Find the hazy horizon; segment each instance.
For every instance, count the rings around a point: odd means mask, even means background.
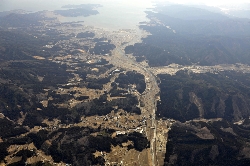
[[[201,5],[217,6],[219,8],[224,10],[228,8],[220,5],[226,2],[224,1],[219,1],[211,0],[213,1],[203,0],[200,1],[196,0],[160,0],[140,0],[136,1],[132,0],[123,1],[113,0],[61,0],[62,1],[54,0],[0,0],[0,11],[8,11],[21,9],[30,12],[44,11],[45,10],[51,11],[58,10],[62,10],[61,6],[72,4],[70,5],[91,4],[100,4],[104,6],[97,9],[100,14],[94,15],[87,17],[80,16],[78,17],[60,17],[60,21],[65,22],[80,21],[84,21],[85,25],[89,25],[110,30],[125,29],[138,29],[139,22],[143,22],[148,20],[145,11],[153,7],[157,3],[162,3],[166,2],[183,4],[187,4],[194,5],[194,4]],[[230,3],[240,4],[246,2],[246,0],[240,0],[238,1],[232,0],[227,1],[227,6]]]
[[[33,11],[50,10],[60,9],[63,5],[72,4],[85,4],[89,3],[94,4],[106,4],[113,3],[114,5],[118,5],[117,4],[129,7],[146,8],[151,7],[154,3],[161,2],[167,2],[183,4],[202,4],[212,6],[218,6],[216,7],[227,5],[225,6],[230,6],[238,5],[246,3],[250,3],[249,1],[245,0],[229,0],[225,2],[224,0],[171,0],[136,0],[138,1],[130,0],[125,1],[111,0],[59,0],[61,1],[55,0],[35,0],[37,1],[31,0],[0,0],[1,5],[0,6],[0,11],[6,11],[18,9],[21,9],[29,11]]]

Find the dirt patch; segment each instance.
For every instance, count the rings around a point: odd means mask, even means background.
[[[214,139],[214,138],[213,134],[211,134],[209,129],[206,127],[201,128],[199,131],[198,130],[196,135],[200,138],[203,139]]]
[[[33,56],[33,58],[40,60],[45,60],[45,58],[40,56]]]
[[[104,159],[105,157],[106,164],[115,165],[125,165],[129,166],[134,165],[142,166],[146,166],[150,165],[149,162],[150,161],[148,157],[149,149],[145,149],[141,152],[137,151],[133,149],[129,150],[127,149],[129,148],[125,147],[115,146],[117,147],[112,147],[112,151],[110,153],[106,154],[104,154]]]

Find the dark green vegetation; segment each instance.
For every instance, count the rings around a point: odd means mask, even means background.
[[[166,74],[158,75],[159,81],[161,101],[158,101],[156,114],[158,118],[171,118],[179,121],[174,124],[169,134],[165,161],[165,165],[249,165],[250,161],[249,150],[249,136],[250,94],[250,75],[246,73],[230,70],[232,71],[217,72],[217,74],[208,73],[196,74],[189,71],[180,71],[175,75],[171,76]],[[237,63],[250,64],[250,28],[249,19],[232,18],[224,15],[219,12],[215,13],[202,9],[180,5],[166,6],[161,5],[154,9],[158,12],[147,12],[148,16],[151,20],[150,25],[141,25],[141,28],[153,34],[143,39],[143,43],[138,43],[133,46],[128,46],[125,53],[132,53],[138,61],[148,60],[150,66],[162,66],[174,63],[184,65],[190,65],[197,64],[201,65],[233,64]],[[213,122],[204,122],[203,119],[223,118],[223,121]],[[241,120],[246,119],[242,125],[236,125],[232,123]],[[194,118],[197,122],[193,122]]]
[[[175,123],[169,133],[167,148],[167,152],[165,157],[165,165],[238,165],[236,166],[249,165],[250,163],[249,155],[250,145],[249,147],[250,139],[250,128],[239,125],[235,125],[224,120],[221,121],[207,122],[192,122],[183,124],[179,123]]]
[[[53,141],[51,146],[47,147],[46,145],[42,146],[43,150],[48,152],[53,157],[54,161],[59,162],[62,160],[66,163],[71,163],[75,165],[93,165],[99,164],[104,165],[104,160],[102,156],[95,158],[93,154],[97,151],[107,152],[111,152],[111,145],[116,146],[122,146],[122,143],[129,141],[133,141],[134,144],[132,148],[134,148],[139,151],[141,151],[149,146],[149,143],[145,137],[141,134],[136,132],[126,135],[119,135],[115,138],[111,138],[111,134],[115,131],[111,130],[104,130],[84,128],[75,127],[70,129],[60,129],[48,136],[48,139],[53,138],[54,134],[59,137]],[[93,136],[89,134],[95,132],[99,132],[98,136]]]
[[[87,38],[88,37],[92,38],[96,35],[94,33],[90,32],[80,32],[82,33],[78,33],[76,37],[79,38]]]
[[[45,56],[49,52],[42,51],[44,45],[47,44],[46,38],[40,38],[38,39],[31,35],[28,35],[24,33],[16,32],[12,32],[8,31],[0,30],[0,37],[1,35],[0,44],[0,58],[1,62],[3,62],[7,60],[35,60],[30,56],[38,55]]]
[[[126,74],[122,73],[120,73],[118,78],[114,81],[117,83],[118,83],[118,87],[128,89],[130,91],[132,91],[133,90],[131,85],[135,85],[136,88],[135,88],[139,93],[143,93],[145,91],[146,87],[145,79],[144,75],[137,73],[129,71]]]
[[[103,156],[96,157],[92,154],[96,152],[96,151],[109,152],[111,151],[111,145],[116,146],[123,146],[121,144],[132,140],[133,144],[129,147],[138,150],[136,151],[141,151],[144,149],[149,147],[149,142],[146,137],[141,134],[136,132],[124,135],[119,135],[113,138],[112,139],[111,134],[115,131],[106,129],[106,130],[78,127],[70,127],[72,128],[59,129],[53,132],[49,132],[42,130],[36,133],[31,133],[26,136],[22,138],[16,139],[18,138],[9,139],[5,142],[0,144],[0,160],[4,159],[4,156],[8,154],[6,150],[10,145],[15,144],[20,145],[33,142],[36,148],[43,151],[47,154],[52,156],[53,160],[58,163],[62,161],[66,163],[71,164],[78,166],[87,165],[85,166],[94,165],[104,165],[104,160]],[[38,155],[35,149],[31,151],[29,150],[22,150],[16,153],[15,156],[20,156],[22,157],[21,161],[11,164],[14,165],[25,165],[25,161],[30,157]],[[91,134],[91,133],[98,133],[97,137]]]
[[[98,105],[98,100],[93,102],[93,108],[86,110],[82,107],[73,108],[72,112],[66,108],[60,108],[55,105],[63,103],[75,98],[73,95],[75,92],[62,95],[54,93],[57,88],[64,88],[68,89],[74,86],[85,86],[94,89],[102,89],[104,84],[108,83],[111,77],[96,79],[86,78],[87,74],[100,74],[104,73],[112,67],[106,60],[102,59],[98,60],[95,64],[90,64],[82,62],[73,67],[65,64],[56,63],[46,60],[36,60],[31,56],[38,55],[42,57],[52,56],[57,53],[57,49],[62,50],[60,47],[53,49],[47,49],[42,46],[47,44],[51,37],[43,37],[35,38],[31,35],[25,35],[21,33],[6,31],[0,31],[1,37],[0,41],[1,45],[0,50],[1,67],[0,74],[0,90],[1,94],[0,99],[0,105],[1,111],[6,116],[13,120],[19,119],[21,110],[24,113],[28,113],[24,122],[25,125],[32,127],[36,125],[43,125],[42,122],[44,118],[58,118],[64,120],[75,121],[79,115],[87,114],[88,115],[102,114],[109,113],[112,109],[113,104],[104,105],[103,102]],[[77,82],[72,85],[67,84],[69,79],[74,75],[66,70],[70,69],[74,70],[76,67],[80,68],[75,72],[84,80],[81,83]],[[54,98],[48,102],[48,107],[44,107],[40,102],[49,98],[49,97]],[[136,105],[138,100],[130,100],[130,96],[126,100],[129,104]],[[99,71],[95,73],[90,70],[95,67],[99,69]],[[103,108],[100,110],[109,110],[99,112],[97,108]],[[83,96],[85,101],[89,96]],[[36,111],[38,107],[43,111]],[[81,100],[81,97],[77,97],[76,100]],[[48,89],[47,94],[44,89]],[[56,41],[61,39],[52,39]],[[116,104],[118,101],[114,101]],[[91,109],[94,112],[90,112]]]
[[[111,112],[114,108],[116,105],[118,108],[119,109],[123,109],[128,112],[139,114],[141,114],[141,110],[135,105],[138,105],[138,101],[137,97],[129,94],[125,95],[126,98],[122,98],[111,100],[113,101],[107,101],[107,95],[104,95],[99,98],[100,99],[95,99],[91,102],[89,103],[90,107],[90,110],[85,109],[85,114],[89,116],[92,115],[105,115]]]
[[[1,138],[4,139],[11,137],[14,137],[27,132],[27,130],[22,126],[16,124],[12,122],[6,118],[0,118],[0,126],[1,124],[0,132]]]
[[[111,41],[110,40],[108,41],[100,41],[96,43],[94,48],[92,49],[90,49],[90,53],[98,55],[102,55],[109,54],[111,50],[113,50],[116,46],[114,44],[110,44]]]
[[[66,84],[68,79],[69,79],[70,75],[66,70],[66,66],[62,66],[57,64],[46,61],[38,61],[34,60],[32,61],[18,62],[8,63],[8,66],[2,68],[1,73],[0,71],[0,76],[2,80],[0,86],[1,95],[0,98],[0,102],[1,112],[3,113],[11,119],[15,119],[19,116],[21,111],[25,113],[34,111],[38,108],[44,108],[40,103],[41,100],[46,99],[46,95],[43,95],[45,89],[55,89],[58,84]],[[44,78],[41,82],[38,78],[40,76]]]
[[[33,14],[24,14],[8,13],[7,15],[3,14],[1,18],[1,14],[0,16],[0,26],[5,27],[19,27],[26,28],[28,26],[37,26],[42,24],[38,21],[45,19],[40,16],[40,13]]]
[[[106,38],[94,38],[96,34],[90,32],[72,33],[66,34],[43,24],[43,20],[50,21],[42,13],[18,14],[0,13],[0,112],[4,114],[0,120],[0,162],[8,155],[7,149],[11,145],[22,145],[32,143],[39,149],[52,156],[54,161],[58,162],[62,161],[74,165],[104,165],[104,156],[94,157],[93,153],[97,151],[111,152],[111,146],[121,146],[124,142],[133,141],[132,145],[128,146],[128,151],[132,148],[141,151],[149,146],[149,142],[143,135],[136,132],[112,137],[110,136],[116,131],[101,128],[97,123],[93,124],[96,128],[84,127],[72,127],[72,124],[81,122],[84,116],[106,115],[113,111],[117,112],[119,108],[134,114],[141,114],[137,97],[131,94],[138,92],[142,94],[146,87],[144,75],[134,72],[126,72],[115,70],[113,65],[104,59],[116,47]],[[180,71],[175,76],[165,75],[159,75],[161,101],[157,103],[157,118],[172,118],[180,122],[175,123],[169,134],[165,165],[249,165],[250,151],[249,143],[250,87],[250,75],[233,71],[218,72],[218,74],[195,74],[188,71]],[[180,6],[158,6],[155,12],[147,12],[152,25],[144,25],[140,27],[151,33],[143,42],[126,48],[126,53],[132,53],[138,61],[148,60],[150,66],[160,66],[175,63],[185,65],[199,64],[206,65],[243,63],[250,64],[250,26],[248,19],[242,19],[230,18],[221,14],[208,12],[202,9]],[[54,12],[67,17],[87,16],[99,13],[93,8],[100,6],[82,5],[78,6],[66,5],[67,10],[59,10]],[[37,151],[24,149],[13,154],[22,158],[20,161],[10,165],[24,165],[27,158],[37,155]],[[98,98],[92,99],[91,96],[73,87],[93,89],[97,95],[101,89],[105,92]],[[83,25],[76,23],[54,23],[56,27],[60,26],[69,28]],[[115,73],[119,73],[118,77],[112,82],[110,91],[102,88],[114,77]],[[58,125],[53,126],[43,123],[45,119],[51,122],[56,119],[60,121]],[[28,132],[35,126],[42,126],[42,130],[35,132]],[[232,123],[244,119],[243,125],[236,125]],[[203,119],[222,118],[222,121],[202,120]],[[32,165],[48,165],[50,164],[38,162]],[[34,59],[33,56],[44,57],[40,60]],[[109,72],[106,78],[98,76]],[[115,97],[111,101],[107,101],[107,97]],[[91,43],[84,47],[82,43]],[[62,126],[71,126],[67,128],[59,128]],[[102,55],[97,57],[91,55]],[[77,101],[76,105],[72,104]]]
[[[158,13],[152,12],[147,12],[152,24],[155,24],[155,26],[142,25],[141,28],[153,34],[143,39],[143,43],[138,43],[133,46],[128,46],[126,49],[126,53],[132,53],[136,57],[137,61],[148,60],[150,66],[161,66],[173,63],[189,65],[195,63],[202,65],[211,65],[227,63],[243,63],[250,64],[250,35],[250,24],[248,19],[230,18],[218,13],[214,13],[201,9],[177,5],[175,6],[162,6],[155,9]],[[160,23],[154,19],[159,19]],[[168,26],[172,29],[169,29],[165,26]]]
[[[249,108],[250,89],[249,85],[250,75],[242,72],[230,71],[220,72],[217,74],[208,73],[198,74],[191,73],[187,71],[179,71],[175,76],[165,75],[158,75],[161,81],[160,85],[161,91],[160,93],[161,99],[157,106],[157,116],[161,117],[172,118],[184,123],[177,122],[173,125],[169,133],[168,138],[167,149],[165,161],[165,165],[249,165],[250,161],[249,151],[250,149],[249,145],[250,137],[249,118],[250,112]],[[222,121],[205,122],[199,118],[211,119],[216,118],[222,118]],[[245,119],[242,125],[236,125],[232,123],[237,121]],[[192,119],[197,119],[194,123]]]
[[[32,140],[29,138],[28,137],[16,138],[12,137],[14,138],[9,137],[8,139],[4,139],[4,142],[1,142],[0,145],[1,149],[0,147],[0,160],[3,161],[6,155],[7,157],[8,153],[7,150],[10,145],[24,145],[28,143],[31,143]],[[30,157],[36,154],[32,151],[28,150],[22,150],[18,152],[14,155],[18,156],[22,156],[22,160],[19,163],[21,165],[25,165],[25,163],[28,157]],[[17,166],[19,164],[17,163],[16,163]]]
[[[66,17],[75,17],[82,16],[87,17],[87,16],[99,14],[100,13],[96,10],[93,9],[97,7],[101,7],[100,5],[88,4],[84,4],[82,5],[69,5],[63,6],[63,8],[67,8],[69,9],[59,10],[58,10],[53,11],[57,14],[59,14]]]
[[[179,71],[176,75],[172,76],[168,75],[158,75],[161,80],[160,86],[161,90],[160,94],[161,98],[161,102],[158,102],[157,115],[160,117],[166,117],[175,119],[183,122],[189,120],[197,118],[204,118],[208,119],[215,118],[223,118],[232,122],[234,121],[238,121],[243,118],[248,118],[250,115],[250,105],[249,107],[250,99],[250,90],[249,86],[250,82],[250,75],[239,72],[229,71],[221,72],[218,74],[205,73],[203,74],[194,74],[183,71]]]
[[[16,145],[18,146],[33,143],[39,149],[52,156],[55,162],[63,162],[81,166],[84,165],[103,165],[104,161],[103,156],[95,158],[93,154],[96,150],[101,151],[110,152],[112,145],[117,146],[129,141],[133,142],[129,149],[135,149],[141,151],[149,146],[148,140],[141,134],[136,132],[111,138],[111,134],[116,131],[112,130],[94,129],[90,128],[70,127],[66,129],[58,129],[58,125],[54,128],[42,122],[47,118],[50,122],[54,119],[58,119],[62,125],[81,122],[81,116],[106,115],[114,110],[123,109],[128,112],[132,113],[141,114],[141,110],[137,107],[138,103],[137,97],[128,93],[119,95],[126,98],[118,98],[107,102],[107,96],[111,92],[106,92],[99,98],[93,100],[87,95],[73,89],[75,87],[99,90],[103,90],[103,85],[109,83],[113,75],[105,78],[89,77],[89,75],[96,76],[107,72],[114,66],[103,58],[93,59],[93,63],[84,62],[77,59],[85,54],[80,49],[91,52],[93,54],[109,54],[112,49],[116,47],[110,41],[104,38],[99,39],[97,38],[91,39],[96,35],[93,33],[85,32],[77,34],[78,40],[89,40],[96,43],[94,48],[84,47],[75,42],[66,46],[55,45],[60,41],[65,40],[70,40],[75,34],[64,35],[54,29],[43,29],[38,32],[34,32],[22,24],[12,24],[7,17],[16,18],[16,16],[8,15],[0,18],[6,21],[3,25],[17,27],[23,29],[23,32],[19,31],[0,30],[0,111],[1,115],[0,122],[0,136],[2,141],[0,144],[0,163],[10,153],[6,152],[10,145]],[[16,166],[14,165],[23,166],[28,158],[39,154],[36,149],[30,150],[19,150],[11,157],[21,157],[21,160],[9,165]],[[144,77],[134,72],[130,72],[129,77],[139,76],[135,82],[128,82],[128,84],[137,84],[142,87],[137,87],[138,91],[143,88],[142,82]],[[62,57],[70,54],[73,57],[63,61],[53,61],[48,59],[60,56]],[[29,133],[31,128],[40,125],[43,129],[37,132]],[[80,102],[73,108],[68,105],[71,100],[76,100]],[[28,21],[30,26],[39,26],[39,19],[34,23]],[[31,165],[40,165],[49,166],[49,163],[38,162]],[[27,19],[28,15],[17,15],[19,17]],[[80,80],[75,79],[75,75],[79,75]],[[22,118],[20,125],[16,122]],[[40,60],[37,59],[33,56],[39,56]],[[45,100],[48,104],[42,104]],[[96,67],[98,70],[91,70]]]

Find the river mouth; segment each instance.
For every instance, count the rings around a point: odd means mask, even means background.
[[[48,10],[48,11],[63,10],[68,10],[61,7],[67,5],[94,4],[98,4],[102,6],[95,8],[99,13],[94,15],[87,16],[67,17],[63,16],[59,16],[58,18],[60,22],[77,22],[82,21],[84,25],[91,26],[98,28],[102,28],[110,31],[122,29],[130,29],[139,30],[139,23],[141,22],[150,21],[146,16],[145,11],[154,6],[150,1],[145,1],[142,3],[138,2],[134,2],[131,0],[126,1],[126,2],[114,0],[87,0],[83,1],[75,0],[69,1],[65,0],[59,1],[55,3],[51,3],[51,1],[47,0],[38,0],[34,2],[34,0],[22,0],[21,2],[17,0],[2,0],[2,4],[0,8],[0,11],[5,11],[21,9],[30,12],[34,12]]]

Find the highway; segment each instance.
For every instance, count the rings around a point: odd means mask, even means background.
[[[148,138],[150,141],[150,147],[151,159],[151,163],[153,164],[148,164],[154,166],[155,166],[156,162],[156,131],[157,129],[155,117],[157,101],[156,99],[157,95],[159,92],[159,88],[157,83],[156,76],[146,67],[140,64],[133,59],[129,58],[125,53],[125,52],[122,48],[117,46],[116,49],[113,50],[112,55],[113,55],[111,59],[110,58],[110,63],[115,64],[113,65],[118,66],[127,70],[134,70],[148,78],[148,80],[146,83],[146,89],[144,93],[143,92],[142,97],[144,100],[145,105],[144,108],[146,108],[145,116],[150,117],[151,117],[150,121],[152,122],[147,124],[147,128],[149,128],[149,133],[147,133]]]

